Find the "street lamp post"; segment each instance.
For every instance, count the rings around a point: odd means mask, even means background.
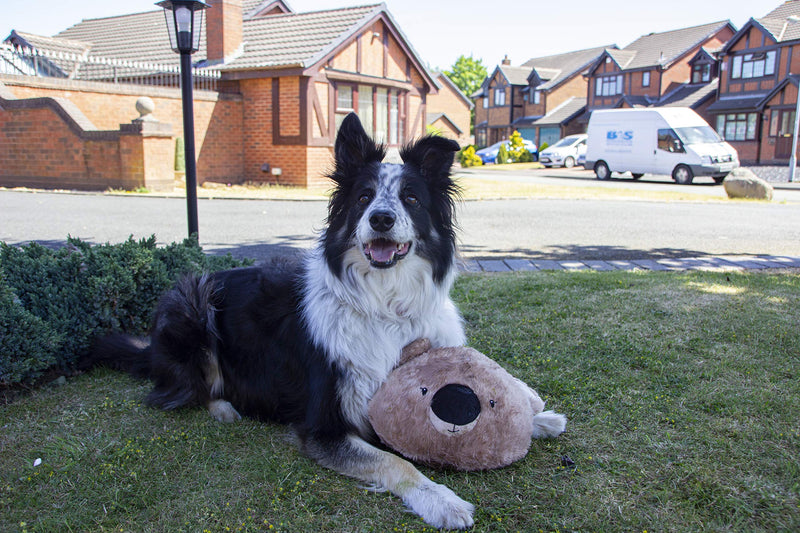
[[[192,54],[199,49],[203,12],[209,5],[199,0],[164,0],[156,4],[164,9],[171,48],[180,55],[180,78],[181,82],[185,161],[186,193],[189,237],[199,240],[197,202],[197,191],[193,110]]]

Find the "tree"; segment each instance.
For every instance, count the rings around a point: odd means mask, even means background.
[[[468,58],[462,54],[455,62],[450,70],[443,71],[463,93],[469,97],[480,88],[483,81],[487,75],[487,69],[483,64],[481,59],[474,59],[471,54]]]

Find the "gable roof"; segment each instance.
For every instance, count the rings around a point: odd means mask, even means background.
[[[499,71],[511,85],[527,85],[528,83],[527,79],[531,72],[531,67],[514,67],[507,65],[498,65],[496,68],[495,73]],[[490,77],[490,78],[494,78],[494,73]]]
[[[757,27],[770,36],[778,43],[797,40],[800,39],[800,2],[795,0],[786,2],[762,18],[751,18],[726,44],[723,49],[723,53],[727,53],[733,45],[748,33],[749,29],[753,27]]]
[[[361,28],[375,20],[382,19],[432,91],[436,91],[436,83],[420,58],[394,20],[383,3],[295,14],[283,0],[244,0],[242,7],[243,19],[243,44],[241,53],[226,63],[213,65],[215,69],[230,72],[234,71],[297,68],[305,69],[315,66],[355,36]],[[52,39],[53,46],[65,47],[74,42],[83,43],[84,53],[90,56],[171,65],[178,65],[181,57],[171,50],[162,9],[147,12],[85,20],[59,33],[53,38],[29,37],[30,42],[37,41],[44,47],[46,39]],[[206,34],[207,24],[203,24],[201,31],[200,48],[193,56],[193,62],[199,66],[206,66]]]
[[[524,68],[530,66],[543,83],[536,87],[540,90],[550,90],[589,67],[606,49],[617,49],[616,45],[612,44],[607,46],[597,47],[530,59],[523,64]]]
[[[620,50],[605,49],[605,54],[617,63],[621,70],[633,70],[657,67],[667,67],[693,49],[726,27],[735,32],[735,27],[728,21],[719,21],[698,26],[657,33],[651,33],[640,37]],[[598,60],[592,70],[600,64]]]

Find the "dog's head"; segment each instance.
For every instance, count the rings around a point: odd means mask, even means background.
[[[342,122],[335,144],[335,169],[330,175],[336,185],[329,203],[328,228],[323,237],[325,256],[331,270],[337,275],[341,274],[345,256],[354,249],[358,251],[357,260],[376,269],[391,269],[410,256],[417,256],[431,262],[435,281],[442,281],[452,266],[455,249],[454,220],[454,204],[458,191],[449,174],[458,146],[454,141],[435,136],[424,137],[401,149],[402,165],[382,163],[386,149],[368,137],[356,115],[351,113]]]

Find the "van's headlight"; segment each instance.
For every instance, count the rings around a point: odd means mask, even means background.
[[[711,165],[712,163],[712,161],[711,156],[705,155],[706,156],[701,156],[701,164],[704,165]]]

